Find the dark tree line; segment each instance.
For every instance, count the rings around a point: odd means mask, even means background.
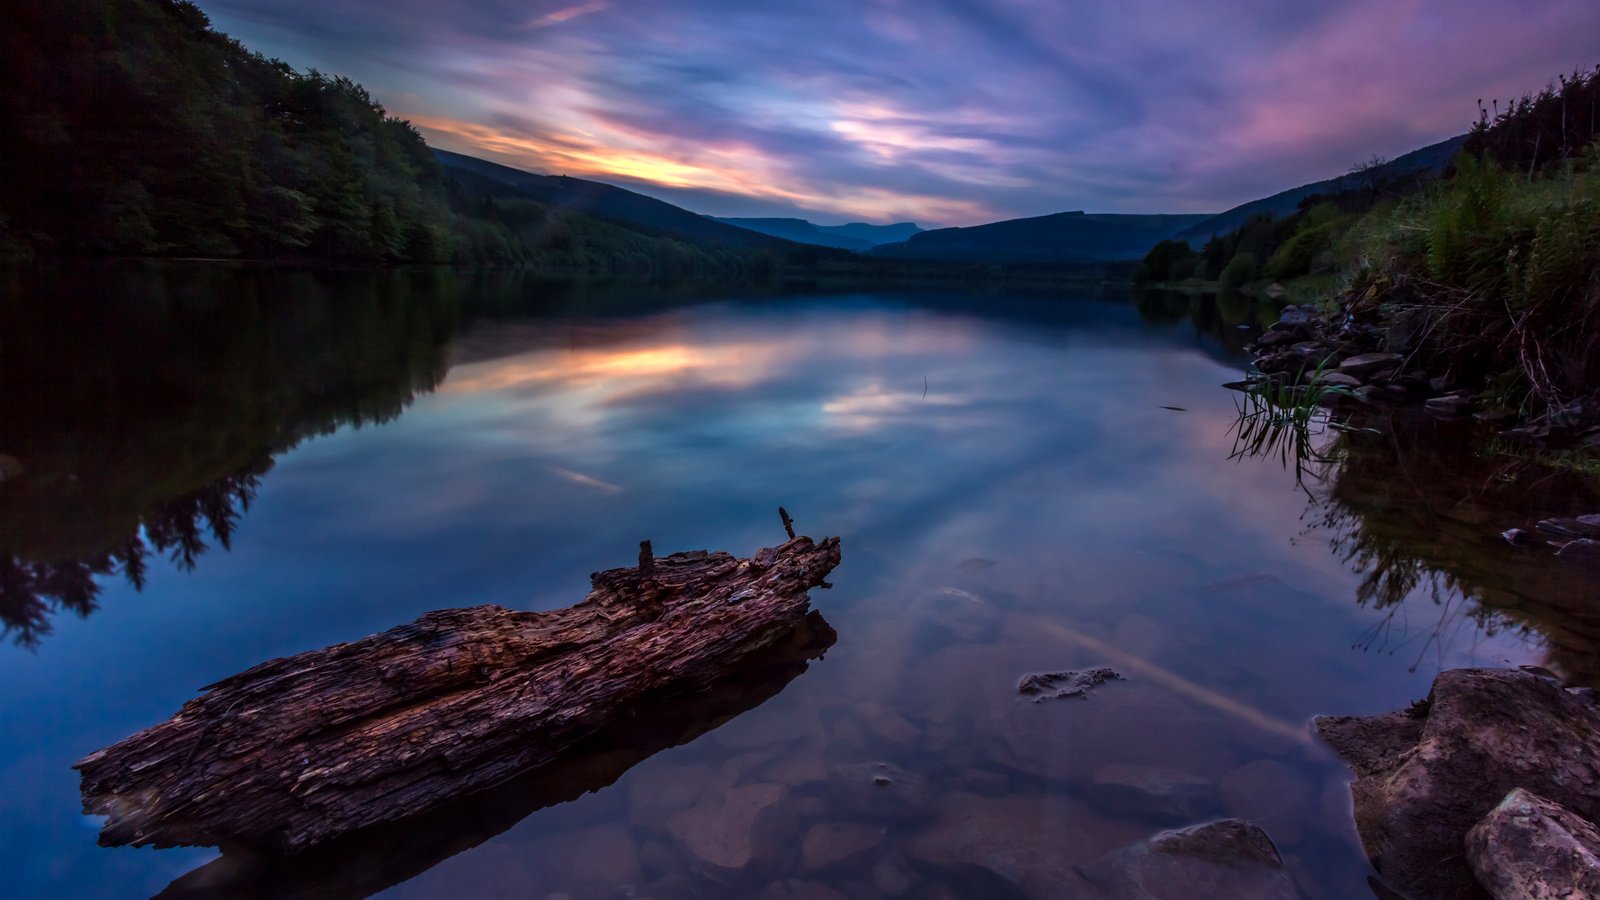
[[[391,116],[364,88],[346,78],[296,70],[212,29],[206,14],[188,0],[53,0],[6,3],[0,44],[0,254],[214,257],[374,263],[432,262],[534,266],[550,270],[661,275],[765,275],[776,265],[772,255],[695,245],[597,220],[585,213],[494,193],[503,189],[444,169],[411,124]]]
[[[46,252],[269,257],[290,255],[345,260],[391,261],[444,259],[449,250],[443,178],[424,141],[408,123],[389,117],[364,89],[345,78],[297,72],[212,29],[204,12],[185,0],[54,0],[48,3],[7,3],[6,27],[0,30],[0,159],[0,214],[11,240]]]

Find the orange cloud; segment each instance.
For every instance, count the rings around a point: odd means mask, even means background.
[[[660,142],[659,136],[634,133],[613,123],[598,121],[593,128],[606,132],[607,140],[585,129],[545,135],[515,133],[443,116],[413,115],[408,118],[434,143],[456,146],[466,152],[486,153],[521,168],[598,179],[618,177],[665,187],[701,189],[777,201],[823,212],[887,220],[913,218],[931,221],[984,221],[994,217],[983,203],[944,197],[910,194],[879,188],[853,188],[834,192],[807,184],[788,171],[784,160],[768,156],[758,147],[740,143],[700,143],[689,153],[670,153],[639,145]],[[898,134],[893,137],[905,143],[915,139],[914,134]],[[879,136],[879,143],[887,146],[891,139]]]

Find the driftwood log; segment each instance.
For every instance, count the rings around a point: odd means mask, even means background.
[[[746,559],[702,551],[654,558],[647,575],[632,567],[594,574],[590,594],[573,607],[549,612],[518,612],[495,606],[436,611],[378,635],[264,663],[213,685],[170,719],[78,761],[85,813],[107,816],[99,838],[103,845],[218,846],[292,855],[336,838],[421,815],[453,799],[507,782],[549,762],[657,696],[709,689],[755,655],[786,639],[809,612],[809,594],[840,561],[839,540],[799,537]]]
[[[637,764],[660,751],[689,742],[775,696],[834,644],[838,636],[818,612],[812,611],[773,647],[755,654],[708,690],[654,694],[563,754],[559,759],[492,787],[452,799],[418,815],[352,833],[290,856],[232,848],[216,859],[180,877],[159,894],[155,900],[359,900],[411,879],[449,858],[491,840],[534,812],[607,788]]]

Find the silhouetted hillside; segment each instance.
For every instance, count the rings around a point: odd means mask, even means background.
[[[1002,221],[979,226],[931,230],[915,235],[905,242],[879,246],[871,251],[873,255],[905,259],[929,259],[1006,264],[1056,264],[1139,259],[1159,242],[1210,217],[1206,214],[1158,215],[1089,214],[1077,211],[1037,217]]]
[[[1405,176],[1416,175],[1424,179],[1435,177],[1444,172],[1465,141],[1467,136],[1462,135],[1413,151],[1380,166],[1371,172],[1352,173],[1290,189],[1268,197],[1245,203],[1209,218],[1179,233],[1174,238],[1198,245],[1216,235],[1236,231],[1256,216],[1284,217],[1295,213],[1306,198],[1319,195],[1330,196],[1362,189],[1364,183],[1374,177],[1388,184]]]
[[[435,149],[434,154],[448,173],[468,173],[514,190],[519,196],[558,208],[578,212],[643,233],[704,245],[719,245],[730,248],[763,249],[789,253],[798,249],[793,242],[729,225],[650,197],[607,184],[562,176],[538,175],[457,153]]]

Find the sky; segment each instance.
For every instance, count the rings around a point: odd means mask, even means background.
[[[801,216],[820,223],[915,221],[925,226],[964,225],[1078,209],[1100,212],[1211,212],[1337,174],[1375,155],[1390,158],[1466,130],[1477,116],[1477,102],[1535,91],[1560,73],[1600,63],[1600,1],[1576,0],[704,0],[200,0],[216,27],[291,65],[351,76],[438,146],[529,170],[609,181],[712,216]]]

